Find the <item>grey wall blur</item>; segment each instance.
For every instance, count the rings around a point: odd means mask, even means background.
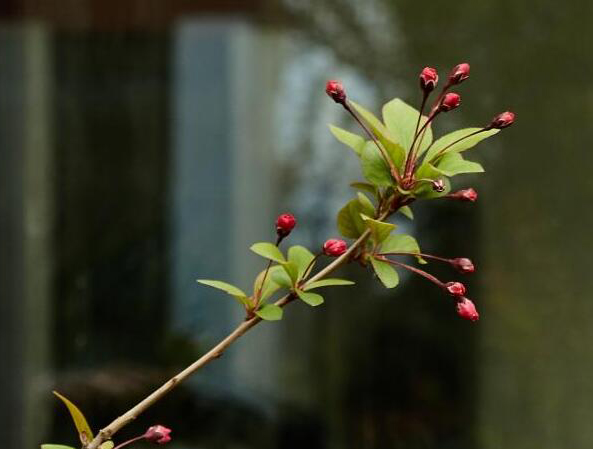
[[[313,310],[302,304],[291,305],[283,322],[258,326],[226,354],[117,435],[120,442],[157,422],[174,428],[172,448],[438,448],[589,449],[593,444],[593,305],[590,269],[592,212],[587,208],[593,191],[590,123],[593,118],[591,1],[538,2],[484,1],[428,2],[384,0],[58,1],[4,0],[0,5],[0,418],[0,446],[9,449],[33,448],[46,441],[77,446],[77,438],[64,408],[50,394],[55,388],[81,406],[96,431],[214,344],[242,319],[241,311],[216,292],[196,285],[197,277],[225,279],[247,288],[263,262],[247,251],[251,242],[272,239],[275,215],[291,210],[299,222],[292,240],[312,247],[337,233],[333,217],[353,193],[347,183],[359,177],[356,159],[328,134],[327,122],[354,129],[352,122],[323,93],[325,79],[342,78],[351,97],[375,110],[393,96],[418,104],[417,74],[426,65],[438,68],[442,77],[453,64],[470,62],[473,74],[460,88],[463,106],[434,126],[437,132],[484,123],[507,108],[517,112],[517,124],[474,151],[487,173],[455,180],[457,187],[474,186],[481,196],[475,206],[441,201],[414,206],[415,221],[397,223],[417,237],[425,252],[473,258],[479,270],[467,283],[482,316],[476,325],[457,319],[448,298],[420,279],[407,276],[395,291],[384,291],[370,275],[355,267],[345,269],[358,283],[351,289],[328,290],[324,307]],[[434,267],[442,279],[453,274]]]

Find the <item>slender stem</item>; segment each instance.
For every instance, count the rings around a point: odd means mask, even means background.
[[[415,135],[406,161],[404,173],[404,178],[408,178],[411,176],[415,162],[416,153],[417,153],[416,149],[420,147],[424,134],[428,126],[432,121],[438,114],[439,110],[433,110],[428,117],[426,121],[420,129]],[[421,136],[419,143],[416,147],[414,147],[419,135]]]
[[[486,127],[468,134],[462,137],[451,143],[442,149],[435,155],[433,156],[429,162],[433,161],[437,159],[448,149],[460,142],[470,137],[490,129]]]
[[[217,358],[221,357],[225,350],[243,335],[262,320],[257,315],[242,322],[226,337],[212,348],[204,355],[170,379],[129,410],[117,418],[101,430],[93,440],[87,445],[85,449],[96,449],[105,441],[109,439],[122,428],[132,422],[141,414],[171,391],[179,384],[201,368]],[[309,279],[303,286],[320,279],[328,275],[349,260],[351,254],[364,243],[370,234],[368,228],[348,249],[347,251]],[[274,303],[282,308],[294,300],[294,293],[289,293]],[[382,214],[380,218],[382,220],[389,217],[391,210]]]
[[[126,441],[120,444],[114,448],[112,449],[120,449],[133,443],[141,440],[145,438],[144,434],[142,435],[141,435]]]
[[[393,163],[386,153],[386,151],[378,141],[374,135],[363,122],[358,116],[358,115],[351,107],[347,101],[343,103],[343,107],[348,111],[362,128],[375,144],[379,150],[386,163],[389,166],[391,174],[399,184],[401,179],[398,172]]]
[[[258,289],[255,299],[254,310],[257,310],[261,301],[261,296],[265,283],[267,276],[272,264],[272,260],[269,260],[265,270],[264,276],[263,276],[261,284]],[[276,243],[277,248],[284,237],[279,235],[277,238]],[[249,310],[248,313],[250,313]]]
[[[451,260],[446,258],[441,257],[422,253],[406,252],[385,252],[387,253],[382,253],[378,254],[381,256],[396,255],[402,255],[419,256],[424,258],[436,260],[441,261],[447,263],[451,263]]]
[[[392,260],[385,257],[382,257],[380,260],[387,262],[391,264],[400,266],[421,276],[424,277],[437,285],[442,288],[445,288],[445,284],[434,276],[424,271],[417,268],[401,262]]]

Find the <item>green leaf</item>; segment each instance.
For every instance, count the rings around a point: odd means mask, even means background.
[[[198,279],[197,282],[220,290],[224,291],[230,295],[235,296],[243,296],[243,297],[247,296],[242,290],[235,286],[231,284],[222,281],[214,280]]]
[[[286,262],[285,258],[277,246],[272,243],[266,242],[260,242],[252,245],[250,249],[257,254],[263,257],[274,261],[280,263]]]
[[[376,116],[366,109],[360,105],[350,100],[349,102],[356,112],[369,127],[371,131],[381,142],[386,139],[388,139],[395,142],[393,137],[385,126]]]
[[[348,146],[360,157],[362,153],[363,148],[365,144],[365,139],[360,136],[333,125],[329,125],[330,130],[332,133],[339,141]]]
[[[114,445],[113,441],[110,440],[103,443],[99,446],[99,449],[113,449]]]
[[[465,160],[460,153],[448,153],[438,160],[436,170],[447,176],[452,176],[464,173],[477,173],[484,172],[483,167],[478,163]]]
[[[382,143],[388,155],[392,162],[393,162],[394,166],[398,168],[400,173],[403,171],[403,167],[406,159],[406,152],[403,147],[396,143],[387,140]]]
[[[471,134],[483,128],[467,128],[455,131],[451,133],[447,134],[436,140],[425,156],[425,161],[430,162],[438,153],[449,145],[463,137]],[[469,137],[453,145],[444,152],[447,153],[460,152],[465,151],[473,147],[483,140],[498,133],[499,129],[494,129],[481,132],[471,137]]]
[[[426,199],[438,198],[449,193],[451,189],[451,185],[448,178],[444,177],[442,173],[429,163],[423,163],[416,173],[416,177],[419,179],[430,179],[434,180],[441,179],[445,182],[445,190],[442,192],[437,192],[432,189],[432,185],[427,182],[422,183],[419,187],[415,188],[413,193],[417,198]]]
[[[277,270],[272,273],[272,278],[275,283],[281,287],[286,287],[284,288],[292,289],[293,285],[293,282],[289,274],[285,270],[283,266],[279,265]]]
[[[413,212],[411,208],[408,206],[402,206],[398,211],[411,220],[415,219],[414,218]]]
[[[264,320],[270,321],[274,321],[281,320],[283,315],[283,309],[277,305],[271,304],[264,304],[259,310],[254,313],[258,316]]]
[[[383,253],[408,252],[415,253],[419,253],[420,249],[418,244],[415,238],[409,235],[401,234],[393,234],[388,237],[381,245],[380,252]]]
[[[383,119],[388,130],[393,137],[395,142],[399,144],[407,154],[414,139],[416,125],[420,112],[400,99],[397,98],[390,101],[383,106]],[[422,142],[421,149],[418,154],[422,154],[430,145],[433,139],[431,126],[428,125]],[[427,120],[427,116],[422,116],[419,126],[420,129]]]
[[[275,293],[282,286],[274,281],[273,277],[276,272],[280,271],[284,274],[284,269],[279,265],[274,265],[270,267],[270,268],[266,277],[264,285],[261,294],[261,300],[264,301]],[[262,280],[265,274],[266,270],[262,270],[258,275],[255,280],[253,290],[254,298],[256,295],[260,288]]]
[[[69,411],[73,420],[78,433],[82,444],[85,445],[93,439],[93,435],[85,417],[78,407],[65,397],[56,391],[53,391],[53,394],[61,400],[65,404]]]
[[[286,262],[282,264],[282,266],[286,273],[287,273],[291,280],[293,285],[298,281],[298,278],[299,270],[297,266],[294,262]]]
[[[41,447],[41,449],[76,449],[72,447],[64,445],[56,444],[42,444]]]
[[[389,263],[375,259],[376,258],[371,258],[371,263],[376,274],[380,280],[386,288],[393,288],[397,286],[399,282],[399,277],[395,269]]]
[[[337,286],[354,285],[354,282],[348,280],[336,278],[328,278],[321,280],[312,282],[306,285],[304,289],[306,291],[311,290],[317,288],[329,286]]]
[[[300,279],[306,274],[305,271],[309,266],[313,260],[315,256],[306,248],[300,245],[296,245],[289,248],[288,253],[288,258],[289,262],[293,263],[297,268],[297,279]],[[312,264],[310,268],[314,267]]]
[[[373,184],[361,182],[354,182],[349,185],[352,187],[359,190],[364,191],[371,194],[376,198],[378,198],[378,189]]]
[[[360,202],[356,199],[353,199],[346,204],[339,212],[337,218],[337,225],[338,229],[343,236],[349,238],[358,238],[363,233],[366,228],[360,216],[362,209]]]
[[[317,306],[323,303],[324,301],[323,297],[321,295],[314,293],[309,292],[305,292],[297,288],[296,292],[300,299],[304,301],[306,303],[311,306]]]
[[[384,187],[392,186],[394,182],[389,168],[379,150],[373,142],[367,142],[363,150],[361,159],[362,171],[365,178],[375,186]]]
[[[362,209],[362,213],[371,217],[375,215],[375,207],[371,201],[367,196],[360,192],[358,192],[357,195],[358,200],[361,205]]]
[[[378,244],[385,240],[389,235],[396,227],[396,225],[389,223],[383,222],[376,220],[362,214],[362,218],[367,226],[371,231],[371,235],[374,241]]]

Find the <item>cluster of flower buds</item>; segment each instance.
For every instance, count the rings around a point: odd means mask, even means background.
[[[171,441],[170,432],[171,434],[171,429],[168,428],[161,425],[154,425],[149,428],[145,433],[143,437],[146,441],[153,443],[162,445],[167,443]]]

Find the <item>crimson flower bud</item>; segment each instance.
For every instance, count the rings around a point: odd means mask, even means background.
[[[434,191],[439,192],[439,193],[444,191],[445,189],[445,184],[443,180],[442,179],[438,179],[438,180],[432,182],[432,187]]]
[[[451,262],[454,268],[458,271],[463,274],[467,274],[472,273],[476,270],[475,269],[474,265],[470,259],[466,258],[456,258],[451,260]]]
[[[458,107],[460,105],[461,99],[460,95],[456,93],[450,92],[443,97],[439,106],[439,109],[444,112],[447,112]]]
[[[171,434],[171,429],[168,428],[161,425],[156,425],[149,428],[144,435],[144,437],[147,441],[158,444],[165,444],[171,441],[170,432]]]
[[[436,86],[438,82],[438,75],[437,71],[433,68],[429,67],[425,67],[422,71],[420,75],[420,85],[421,89],[427,93],[432,91]]]
[[[342,83],[336,80],[329,80],[326,84],[326,93],[337,103],[343,104],[346,99],[346,94]]]
[[[445,288],[448,292],[449,293],[454,296],[464,296],[466,292],[466,288],[465,288],[464,284],[463,284],[459,282],[447,282],[449,283],[445,284]]]
[[[470,67],[469,63],[461,63],[453,68],[449,75],[449,84],[454,85],[459,84],[465,80],[469,77]]]
[[[329,256],[336,257],[340,256],[346,252],[348,248],[346,242],[342,240],[338,239],[330,239],[325,242],[323,246],[323,253]]]
[[[477,311],[473,302],[465,297],[461,297],[456,305],[457,313],[462,318],[472,321],[476,321],[479,319],[479,315]]]
[[[506,111],[494,117],[489,126],[491,128],[498,129],[502,129],[512,125],[515,119],[515,113],[508,111]]]
[[[283,237],[288,236],[296,224],[296,218],[291,214],[282,214],[277,218],[276,223],[276,229],[278,236]]]
[[[467,188],[469,189],[463,189],[448,195],[448,197],[454,199],[462,201],[473,202],[477,200],[478,196],[477,192],[472,188]]]

